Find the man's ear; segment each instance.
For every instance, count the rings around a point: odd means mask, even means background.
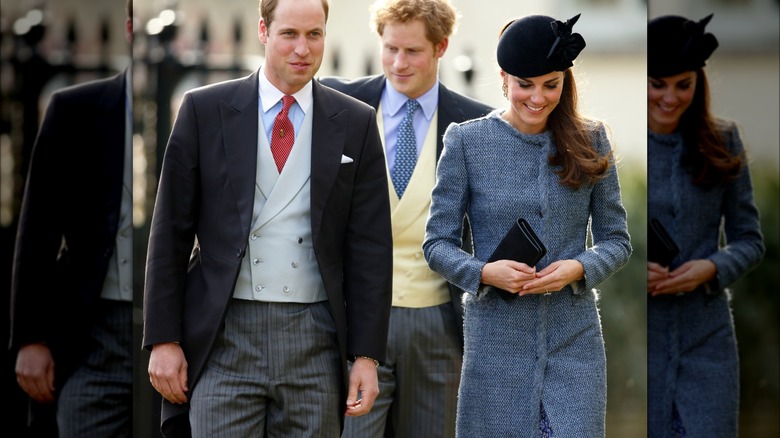
[[[446,51],[448,47],[448,38],[444,38],[443,40],[434,46],[435,52],[435,57],[439,58],[443,57],[443,56]]]
[[[267,42],[268,36],[268,29],[263,18],[261,18],[258,23],[258,36],[260,41],[264,46]]]
[[[126,25],[125,31],[125,35],[128,42],[128,43],[132,44],[133,40],[133,18],[129,16],[126,20],[125,27]]]

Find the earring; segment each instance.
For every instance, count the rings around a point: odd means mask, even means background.
[[[506,98],[508,98],[508,87],[506,82],[505,81],[502,85],[503,96]]]

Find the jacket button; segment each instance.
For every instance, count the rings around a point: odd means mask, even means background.
[[[238,250],[237,251],[236,255],[240,260],[245,254],[245,249],[243,248]]]

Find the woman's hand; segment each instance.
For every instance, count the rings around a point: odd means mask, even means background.
[[[655,296],[665,294],[674,294],[691,292],[701,285],[710,281],[717,275],[717,267],[712,261],[705,259],[697,259],[686,262],[672,271],[668,273],[667,278],[661,278],[656,275],[661,271],[651,271],[651,263],[648,263],[648,292],[651,296]],[[651,273],[653,273],[653,277],[651,280]]]
[[[488,263],[483,267],[481,277],[481,282],[516,294],[526,283],[535,279],[536,272],[535,268],[522,263],[511,260],[499,260],[497,261]]]
[[[526,282],[519,293],[521,296],[532,294],[542,294],[561,290],[566,286],[573,282],[584,278],[584,266],[577,260],[568,259],[554,262],[549,265],[542,270],[536,273],[535,280]]]
[[[648,294],[655,289],[659,283],[665,280],[669,277],[669,271],[668,267],[659,264],[654,262],[648,262],[647,267],[647,288]]]

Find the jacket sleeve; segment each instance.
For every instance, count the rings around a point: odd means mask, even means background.
[[[143,347],[150,350],[153,344],[164,342],[180,342],[182,338],[182,315],[188,263],[194,245],[199,205],[198,191],[199,181],[196,120],[192,94],[186,93],[170,136],[165,152],[151,224],[147,253],[143,308],[144,314],[144,330]]]
[[[458,287],[471,294],[476,294],[480,285],[481,273],[485,263],[474,257],[463,249],[463,219],[466,215],[469,199],[469,190],[463,140],[459,125],[451,123],[444,135],[444,148],[437,169],[437,178],[432,194],[430,213],[426,225],[426,230],[423,246],[424,255],[431,269],[438,273]]]
[[[591,219],[590,228],[592,239],[592,245],[574,259],[582,263],[585,273],[585,282],[578,282],[575,293],[580,293],[584,290],[589,290],[601,283],[623,267],[628,261],[632,251],[627,222],[627,214],[622,202],[621,189],[616,166],[614,159],[610,157],[610,164],[605,177],[596,182],[591,193],[590,206]],[[600,154],[604,156],[610,152],[611,147],[603,124],[599,124],[594,141]]]
[[[368,356],[383,362],[386,354],[386,342],[389,329],[389,317],[392,298],[392,231],[390,221],[390,211],[385,159],[373,108],[360,112],[361,118],[351,122],[364,127],[360,157],[355,160],[357,167],[353,181],[348,221],[344,242],[344,257],[343,264],[347,325],[347,356],[361,355]]]
[[[752,183],[749,168],[746,164],[738,178],[728,183],[723,195],[722,206],[722,212],[725,245],[721,246],[716,253],[712,254],[709,258],[717,266],[717,287],[722,288],[731,284],[759,263],[765,252],[765,247],[760,227],[759,212],[755,204]],[[743,153],[744,149],[736,125],[732,126],[726,133],[728,148],[736,155]]]

